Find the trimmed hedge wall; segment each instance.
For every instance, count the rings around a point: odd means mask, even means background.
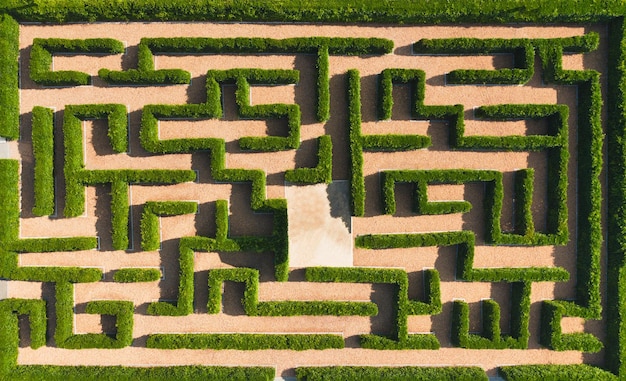
[[[262,350],[266,349],[279,350],[292,350],[299,351],[308,350],[339,349],[344,348],[344,341],[342,336],[325,334],[153,334],[148,336],[147,348],[166,349],[206,349],[223,350],[227,349],[234,350]]]
[[[68,349],[105,348],[122,348],[128,346],[132,343],[133,317],[134,304],[129,301],[92,301],[87,304],[87,313],[103,314],[116,316],[116,324],[117,332],[114,338],[104,334],[74,334],[74,315],[73,311],[74,305],[74,286],[68,282],[56,282],[56,326],[54,336],[56,346]]]
[[[123,283],[146,282],[150,282],[157,281],[161,278],[161,270],[154,268],[123,268],[116,271],[113,276],[113,281]]]
[[[349,142],[350,155],[351,159],[350,176],[352,207],[352,215],[357,217],[365,215],[365,183],[363,173],[363,146],[361,136],[361,110],[360,77],[359,71],[355,69],[350,69],[347,73],[348,120]]]
[[[468,231],[458,232],[427,233],[417,234],[395,234],[367,235],[357,236],[355,240],[355,246],[360,248],[373,249],[402,248],[433,246],[447,246],[458,245],[456,275],[459,279],[478,282],[498,282],[505,281],[509,282],[560,281],[565,281],[569,279],[569,273],[564,269],[559,267],[495,268],[474,268],[473,264],[475,240],[475,233]]]
[[[475,349],[527,349],[530,335],[529,329],[530,309],[530,295],[531,283],[517,282],[512,284],[510,335],[502,336],[500,328],[500,306],[494,300],[482,300],[482,334],[469,334],[469,305],[463,301],[457,300],[453,302],[452,323],[452,341],[454,345],[464,348]]]
[[[141,246],[143,251],[152,251],[159,250],[160,246],[160,230],[159,217],[166,216],[174,216],[188,214],[197,214],[198,206],[197,202],[173,201],[164,201],[160,202],[150,201],[144,204],[140,225],[141,233]]]
[[[30,77],[35,83],[46,86],[77,86],[90,84],[92,78],[88,74],[76,71],[52,71],[51,69],[53,62],[53,53],[78,54],[99,54],[103,55],[123,53],[125,48],[122,42],[112,39],[107,38],[87,39],[69,39],[51,38],[47,39],[35,38],[33,44],[30,55]]]
[[[293,183],[306,184],[312,184],[323,183],[330,184],[332,181],[332,161],[333,157],[332,150],[332,140],[330,135],[323,135],[317,138],[318,144],[317,158],[318,162],[315,168],[298,168],[291,170],[287,170],[285,173],[285,180]]]
[[[20,134],[20,97],[18,84],[19,82],[19,70],[18,66],[19,50],[19,25],[13,18],[4,13],[0,15],[0,125],[0,136],[10,140],[15,140],[19,138]]]
[[[612,372],[623,377],[626,373],[626,321],[623,317],[623,312],[626,308],[626,242],[624,238],[626,234],[626,191],[626,166],[623,159],[626,155],[626,146],[625,142],[626,132],[626,67],[621,64],[626,58],[626,27],[623,16],[610,22],[608,31],[609,41],[608,54],[609,58],[608,85],[608,98],[607,107],[608,111],[607,130],[608,160],[607,233],[608,258],[607,271],[607,301],[606,322],[607,328],[605,358],[607,368]]]
[[[6,374],[11,371],[17,362],[19,342],[20,341],[19,330],[18,315],[28,315],[30,328],[30,344],[31,348],[36,349],[45,345],[46,341],[46,302],[43,300],[34,300],[9,298],[0,300],[0,321],[4,322],[0,326],[0,374]]]
[[[499,370],[507,381],[542,381],[546,380],[565,381],[582,381],[586,380],[603,381],[615,381],[619,378],[609,372],[596,367],[584,364],[574,364],[572,365],[528,365],[508,366],[500,367]]]
[[[439,349],[439,342],[433,334],[409,334],[407,319],[409,314],[428,314],[433,315],[441,312],[441,301],[435,297],[440,297],[438,272],[434,270],[425,271],[426,292],[430,292],[427,303],[408,299],[408,276],[405,271],[396,269],[356,268],[308,267],[305,271],[305,279],[310,282],[336,282],[359,283],[376,283],[391,284],[396,285],[394,299],[395,322],[393,330],[388,337],[369,334],[361,335],[361,347],[370,349],[389,350],[412,349]]]
[[[329,379],[346,381],[375,380],[388,380],[398,381],[402,380],[423,381],[437,380],[440,381],[478,381],[482,380],[487,381],[488,377],[483,369],[479,367],[389,367],[330,366],[328,367],[300,367],[296,368],[296,375],[298,380],[305,381],[320,381]]]
[[[563,334],[561,327],[561,320],[564,315],[578,315],[576,311],[572,312],[567,310],[566,306],[558,301],[543,301],[542,306],[540,340],[541,344],[551,349],[559,351],[574,350],[584,352],[598,352],[603,348],[603,344],[594,335],[583,332]]]
[[[453,84],[524,84],[530,80],[534,73],[534,49],[529,39],[503,39],[452,38],[448,39],[422,39],[413,44],[413,51],[419,54],[426,54],[475,55],[485,55],[501,53],[508,53],[514,56],[514,69],[506,68],[494,70],[474,70],[458,69],[448,73],[446,77],[448,83]]]
[[[501,228],[501,214],[503,199],[502,173],[496,171],[480,170],[407,170],[385,171],[380,173],[383,208],[386,214],[395,214],[396,210],[395,195],[395,183],[414,183],[414,211],[419,214],[439,214],[462,213],[468,212],[472,206],[468,201],[453,201],[429,202],[427,198],[427,187],[432,184],[460,184],[479,181],[487,183],[484,202],[486,221],[486,240],[491,243],[500,244],[532,245],[563,244],[567,242],[567,210],[566,205],[562,203],[552,208],[557,210],[552,212],[555,217],[549,220],[548,234],[539,233],[534,231],[531,209],[533,189],[532,177],[527,181],[531,169],[516,171],[516,185],[515,189],[516,209],[516,233],[502,233]],[[566,182],[557,179],[559,190],[566,197]],[[558,221],[557,227],[553,224]],[[519,181],[524,181],[520,186]]]
[[[208,281],[209,293],[207,308],[209,313],[219,313],[222,302],[222,286],[225,281],[245,283],[245,289],[242,301],[246,315],[251,316],[292,316],[301,315],[324,316],[332,315],[337,316],[373,316],[378,314],[378,308],[374,303],[330,301],[272,301],[258,302],[259,270],[247,268],[235,268],[233,269],[215,269],[209,271]]]
[[[53,110],[45,107],[35,106],[32,111],[32,145],[34,160],[34,199],[33,214],[40,216],[51,215],[55,213],[54,186],[54,117]]]

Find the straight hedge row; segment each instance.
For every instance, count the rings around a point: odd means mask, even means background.
[[[148,336],[147,348],[166,349],[208,349],[223,350],[227,349],[234,350],[292,350],[299,351],[308,350],[339,349],[344,348],[343,336],[326,334],[152,334]]]
[[[0,15],[0,121],[0,137],[12,140],[18,139],[20,135],[19,122],[20,109],[19,78],[18,58],[19,56],[19,26],[17,22],[7,14],[4,13]]]
[[[54,117],[53,110],[45,107],[35,106],[32,111],[32,145],[34,160],[34,199],[33,214],[40,216],[51,215],[55,213],[54,194]]]
[[[607,129],[608,160],[607,231],[607,251],[608,255],[607,274],[606,349],[606,367],[612,372],[623,377],[626,373],[626,321],[623,317],[623,312],[626,308],[626,240],[626,211],[624,207],[626,203],[626,166],[622,158],[626,157],[626,146],[625,142],[626,132],[626,68],[621,64],[626,58],[626,26],[623,16],[609,22],[608,71],[607,91],[608,95],[607,100],[608,118],[606,123]]]
[[[487,381],[488,377],[482,368],[478,367],[412,367],[408,366],[402,367],[330,366],[328,367],[300,367],[296,368],[296,375],[298,380],[305,381],[319,381],[331,379],[344,381],[375,380],[387,380],[398,381],[402,380],[425,381],[433,380],[444,381]]]
[[[154,268],[123,268],[116,271],[113,276],[113,280],[116,282],[123,283],[148,282],[156,281],[161,278],[161,270]]]

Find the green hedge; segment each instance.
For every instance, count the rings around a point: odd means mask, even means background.
[[[510,335],[501,335],[500,322],[500,306],[493,300],[483,300],[481,304],[482,312],[482,334],[469,334],[469,305],[463,301],[457,300],[453,301],[452,323],[452,341],[454,345],[464,348],[475,349],[527,349],[530,335],[529,329],[530,309],[530,283],[517,282],[512,284]]]
[[[144,251],[154,251],[160,249],[160,233],[159,216],[172,216],[197,213],[197,202],[171,201],[166,201],[160,202],[150,201],[145,203],[140,223],[141,235],[141,246]]]
[[[250,380],[261,381],[273,381],[276,369],[268,367],[231,367],[194,365],[184,366],[150,367],[104,366],[64,366],[42,365],[20,365],[10,370],[7,374],[10,379],[21,380],[19,379],[32,380],[52,379],[56,380],[69,379],[100,379],[133,380],[143,379],[152,380],[184,380],[205,381],[210,380],[214,381],[229,380],[246,381]]]
[[[615,375],[596,367],[584,364],[574,364],[572,365],[528,365],[508,366],[500,367],[499,370],[506,381],[541,381],[545,380],[564,381],[583,381],[587,380],[602,381],[613,381],[619,379]]]
[[[293,183],[306,184],[324,183],[328,184],[332,182],[332,161],[333,157],[332,150],[332,140],[330,135],[323,135],[318,138],[317,165],[313,168],[299,168],[287,170],[285,173],[285,180]]]
[[[222,286],[225,281],[239,282],[245,284],[244,296],[241,300],[247,315],[252,316],[292,316],[301,315],[324,316],[332,315],[337,316],[373,316],[378,314],[377,306],[370,302],[313,301],[272,301],[258,302],[259,270],[247,268],[235,268],[233,269],[215,269],[209,271],[209,294],[207,306],[208,313],[219,313],[222,301]]]
[[[110,315],[116,316],[116,325],[117,331],[115,337],[111,337],[106,334],[74,334],[74,295],[74,286],[68,282],[57,282],[55,295],[56,301],[55,307],[56,313],[56,326],[54,336],[55,342],[57,347],[69,349],[104,348],[122,348],[128,346],[132,343],[133,319],[133,313],[134,307],[132,302],[128,301],[92,301],[87,304],[87,313]]]
[[[395,1],[390,3],[366,2],[358,3],[348,0],[324,0],[304,5],[297,1],[242,4],[221,0],[210,4],[177,0],[156,4],[147,0],[113,3],[98,0],[90,1],[90,7],[65,0],[52,3],[42,3],[32,7],[7,6],[11,13],[21,20],[45,22],[100,21],[239,21],[324,22],[354,23],[358,22],[414,24],[502,23],[506,22],[527,23],[600,22],[625,13],[624,5],[618,2],[598,3],[585,2],[528,0],[521,4],[513,0],[506,0],[495,3],[483,0],[468,1],[453,1],[420,3]]]
[[[378,367],[356,366],[329,366],[327,367],[300,367],[296,368],[296,375],[298,380],[307,381],[320,381],[329,379],[346,381],[375,380],[380,380],[401,381],[399,380],[426,381],[434,380],[441,381],[477,381],[482,380],[487,381],[488,377],[483,369],[479,367],[411,367],[407,366],[403,367]]]
[[[54,117],[52,109],[36,106],[32,109],[32,145],[34,160],[34,199],[33,214],[40,216],[51,215],[55,213],[54,200]]]
[[[446,77],[448,83],[455,84],[525,84],[531,79],[534,73],[534,49],[529,39],[502,39],[452,38],[448,39],[422,39],[413,44],[413,51],[419,54],[480,55],[487,55],[499,53],[513,54],[514,68],[507,68],[492,70],[474,70],[458,69],[448,73]]]
[[[146,282],[150,282],[157,281],[161,278],[161,270],[154,268],[123,268],[116,271],[113,276],[113,281],[123,283]]]
[[[15,20],[6,14],[0,14],[0,116],[0,136],[10,140],[15,140],[19,138],[20,134],[19,125],[20,105],[18,60],[19,56],[19,25]]]
[[[344,338],[338,335],[320,334],[153,334],[148,336],[147,347],[159,349],[206,349],[223,350],[227,349],[236,350],[262,350],[266,349],[279,350],[293,350],[297,351],[308,350],[339,349],[344,348]]]
[[[47,39],[35,38],[33,44],[30,55],[30,77],[35,83],[46,86],[73,86],[86,85],[90,84],[91,78],[88,74],[76,71],[52,71],[53,53],[78,54],[116,54],[123,53],[125,48],[122,42],[112,39],[107,38],[87,39],[69,39],[51,38]]]
[[[20,340],[19,334],[18,315],[28,315],[29,319],[30,333],[30,344],[31,348],[36,349],[45,345],[46,341],[46,327],[47,323],[46,312],[46,302],[43,300],[33,300],[8,298],[0,301],[0,320],[2,323],[0,326],[0,374],[6,374],[14,367],[17,362],[19,342]]]
[[[603,344],[596,337],[591,334],[583,332],[564,334],[562,333],[561,324],[561,318],[569,312],[567,308],[558,301],[543,301],[542,306],[540,340],[541,344],[553,350],[561,351],[570,350],[574,350],[584,352],[598,352],[603,348]]]
[[[363,174],[363,146],[361,136],[361,105],[360,82],[360,75],[358,70],[352,69],[347,72],[347,83],[348,117],[349,145],[351,159],[350,176],[351,189],[352,211],[352,215],[356,217],[363,216],[365,212],[365,184]]]
[[[66,187],[66,198],[64,214],[69,217],[80,216],[84,211],[84,187],[88,185],[110,184],[112,201],[111,209],[112,213],[112,229],[113,245],[116,250],[124,250],[128,248],[128,223],[129,215],[128,184],[132,183],[143,184],[166,184],[186,182],[194,180],[196,176],[195,172],[190,170],[132,170],[128,169],[110,170],[88,170],[84,169],[83,138],[81,121],[88,119],[108,119],[108,135],[113,149],[117,152],[126,152],[128,143],[126,106],[114,104],[92,104],[90,105],[68,105],[65,110],[64,121],[65,162],[64,167]]]
[[[392,284],[396,286],[393,305],[395,317],[393,329],[388,337],[369,334],[361,335],[361,347],[370,349],[389,350],[414,349],[439,349],[439,342],[433,334],[408,334],[408,315],[427,314],[433,315],[441,312],[441,307],[438,272],[434,270],[425,271],[426,292],[430,292],[427,303],[408,299],[408,277],[405,271],[396,269],[352,268],[308,267],[305,273],[306,280],[310,282],[336,282],[359,283],[375,283]]]
[[[609,43],[608,54],[609,58],[607,107],[608,111],[607,128],[608,161],[607,230],[608,261],[607,268],[607,286],[606,290],[607,298],[606,324],[607,328],[606,345],[606,367],[614,373],[623,377],[626,373],[626,322],[623,318],[623,312],[626,308],[626,269],[625,265],[626,243],[622,237],[626,237],[626,211],[624,207],[626,203],[626,166],[622,158],[626,157],[626,147],[625,143],[626,128],[626,68],[621,64],[626,58],[626,28],[623,18],[618,18],[609,23]]]
[[[432,246],[447,246],[458,245],[456,273],[457,278],[469,281],[482,282],[498,282],[502,281],[513,282],[556,281],[564,281],[569,279],[569,274],[565,269],[558,267],[550,267],[546,268],[538,267],[516,268],[473,268],[475,238],[474,233],[469,231],[459,232],[426,233],[418,234],[389,234],[357,236],[355,240],[356,247],[371,249],[402,248]]]

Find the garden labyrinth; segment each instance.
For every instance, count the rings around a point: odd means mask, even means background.
[[[607,30],[603,27],[557,26],[349,26],[296,24],[161,23],[19,24],[3,18],[3,34],[19,33],[20,127],[7,143],[9,159],[0,160],[1,255],[0,270],[8,296],[0,304],[3,372],[11,377],[48,374],[81,378],[94,373],[114,377],[269,379],[276,377],[359,379],[367,375],[475,379],[498,376],[522,380],[526,364],[545,372],[550,364],[604,365],[606,289],[604,123],[606,112]]]

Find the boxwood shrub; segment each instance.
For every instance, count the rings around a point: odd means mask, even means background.
[[[0,300],[0,319],[3,323],[0,327],[0,374],[7,374],[17,365],[18,350],[20,339],[19,334],[20,330],[19,326],[18,315],[28,315],[30,328],[30,344],[31,348],[36,349],[42,347],[46,342],[46,327],[47,323],[46,312],[46,302],[43,300],[35,300],[11,298]]]
[[[512,284],[510,335],[502,335],[500,327],[500,306],[494,301],[489,299],[481,301],[482,315],[482,334],[473,334],[469,332],[469,306],[466,302],[459,300],[453,301],[452,324],[452,341],[454,345],[464,348],[475,349],[527,349],[530,335],[529,328],[530,306],[530,292],[531,284],[527,282],[517,282]]]

